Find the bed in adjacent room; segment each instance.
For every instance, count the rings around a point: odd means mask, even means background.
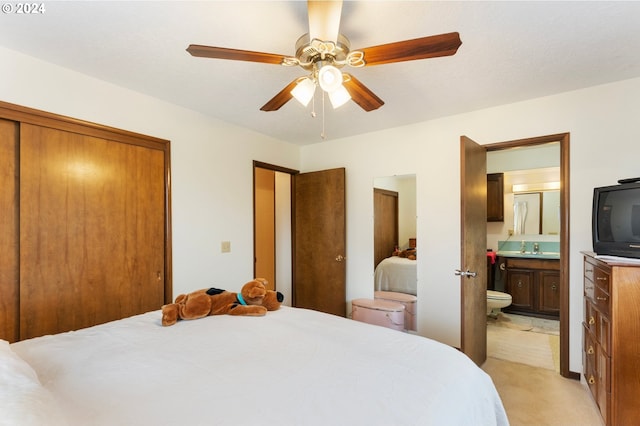
[[[321,425],[338,424],[361,425],[507,425],[508,421],[500,399],[490,377],[456,349],[426,338],[314,311],[285,306],[262,317],[212,316],[162,328],[160,310],[76,331],[39,337],[11,344],[0,340],[0,409],[4,420],[20,425],[63,424],[54,420],[60,415],[71,425]]]
[[[374,273],[375,291],[387,291],[404,293],[408,294],[417,295],[417,261],[402,257],[396,256],[392,256],[382,260],[377,266]]]

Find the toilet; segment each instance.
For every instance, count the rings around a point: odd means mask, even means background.
[[[487,290],[487,315],[491,314],[494,310],[498,310],[505,307],[511,305],[512,301],[512,296],[509,294],[497,291],[491,290]]]

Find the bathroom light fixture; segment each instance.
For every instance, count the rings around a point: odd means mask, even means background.
[[[512,192],[514,193],[531,192],[535,192],[555,190],[560,190],[560,182],[555,182],[532,183],[518,184],[514,184],[512,187]]]

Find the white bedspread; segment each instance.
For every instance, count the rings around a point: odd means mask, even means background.
[[[502,404],[490,377],[457,350],[426,338],[304,309],[283,307],[262,317],[214,316],[164,327],[160,325],[161,313],[157,311],[74,332],[37,338],[12,344],[11,348],[32,366],[44,387],[50,391],[68,417],[70,425],[352,425],[481,425],[508,424]]]
[[[417,261],[396,256],[392,256],[381,261],[376,268],[374,276],[375,284],[375,290],[398,292],[417,295]]]

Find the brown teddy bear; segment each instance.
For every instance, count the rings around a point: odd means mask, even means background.
[[[264,316],[267,311],[278,310],[284,298],[282,293],[266,289],[267,280],[261,278],[257,278],[243,285],[240,294],[214,288],[200,290],[187,294],[182,294],[176,297],[175,303],[162,306],[162,326],[171,326],[181,319],[197,319],[212,315],[223,315],[221,314],[252,316]]]

